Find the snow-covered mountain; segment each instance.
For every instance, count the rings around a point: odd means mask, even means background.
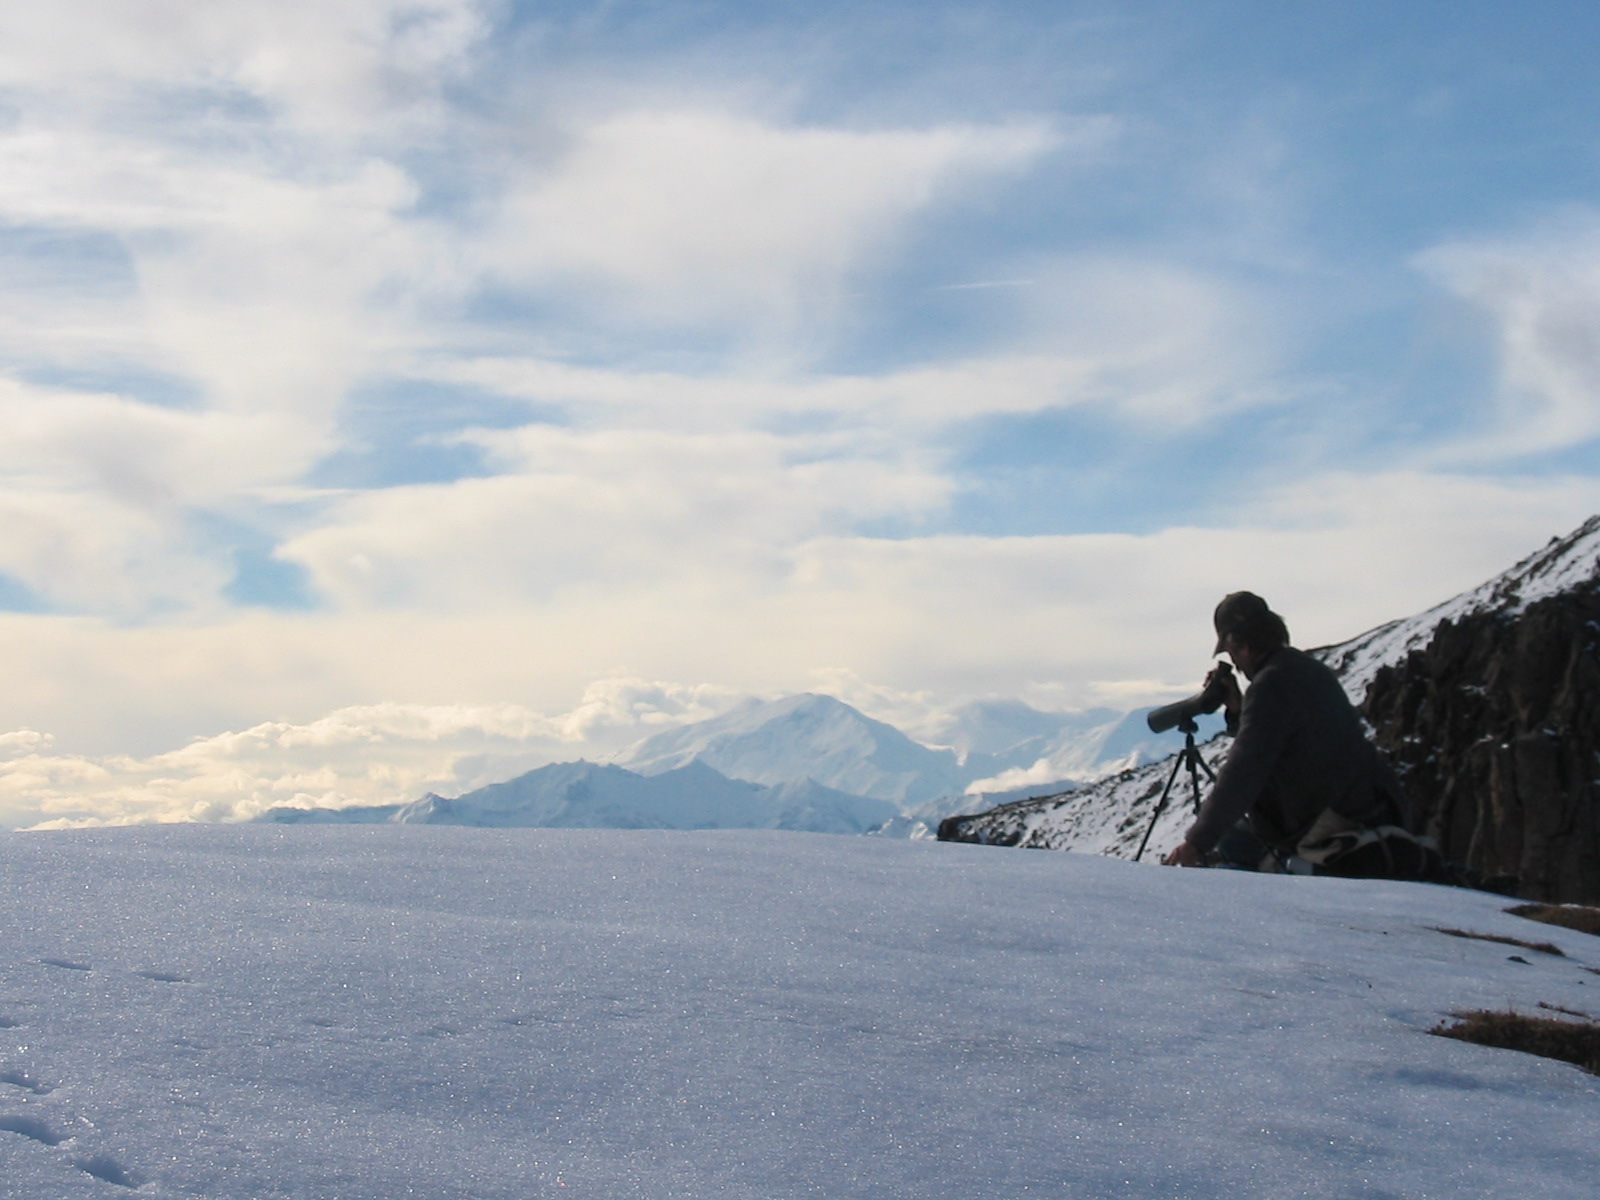
[[[827,695],[801,694],[770,702],[753,701],[713,719],[662,731],[616,756],[612,762],[643,775],[658,775],[698,761],[730,778],[771,785],[809,779],[839,791],[891,801],[908,808],[944,796],[960,794],[969,780],[978,778],[953,750],[923,746],[888,724],[868,717],[843,702]],[[979,770],[991,764],[986,756],[977,763]]]
[[[937,836],[942,840],[1043,849],[1069,850],[1131,860],[1150,830],[1148,856],[1157,858],[1177,843],[1194,817],[1194,787],[1186,771],[1173,772],[1175,757],[1127,770],[1075,789],[1018,799],[984,810],[947,816],[938,827]],[[1228,742],[1216,737],[1198,747],[1203,759],[1215,772],[1226,752]],[[1166,807],[1155,817],[1163,792],[1167,793]],[[1208,784],[1204,773],[1199,774],[1202,797]]]
[[[382,822],[503,828],[728,829],[777,829],[849,834],[868,833],[901,813],[893,802],[836,791],[807,779],[767,786],[727,778],[705,763],[695,761],[648,777],[618,766],[579,761],[552,765],[450,799],[431,793],[409,804],[338,810],[273,809],[260,819],[276,823]]]
[[[1342,643],[1312,650],[1338,674],[1353,700],[1360,703],[1381,668],[1398,665],[1431,642],[1444,622],[1493,614],[1513,620],[1536,603],[1595,584],[1600,578],[1600,516],[1596,516],[1483,584],[1415,616],[1385,624]],[[1150,824],[1173,764],[1170,759],[1120,773],[1073,790],[1014,801],[982,811],[952,815],[939,827],[940,838],[1037,848],[1069,849],[1131,859]],[[1177,843],[1192,819],[1191,787],[1180,778],[1153,833],[1147,854],[1160,855]],[[1215,765],[1227,749],[1223,741],[1210,741],[1201,752]]]
[[[1148,708],[1125,713],[1103,708],[1074,712],[1044,712],[1017,701],[978,701],[955,710],[938,731],[942,745],[927,746],[829,695],[803,694],[769,702],[754,701],[714,719],[661,732],[616,756],[612,761],[647,775],[695,761],[707,763],[729,777],[767,784],[810,778],[842,791],[894,800],[909,814],[924,815],[967,792],[997,793],[1093,779],[1169,755],[1181,745],[1181,734],[1151,734],[1144,720]],[[1220,728],[1219,718],[1204,718],[1208,725]]]

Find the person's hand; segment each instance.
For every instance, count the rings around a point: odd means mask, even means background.
[[[1230,727],[1234,722],[1242,706],[1243,695],[1235,671],[1231,669],[1222,669],[1226,664],[1219,664],[1205,677],[1205,686],[1209,687],[1213,681],[1220,677],[1223,699],[1222,707],[1230,720]]]
[[[1186,841],[1181,843],[1165,856],[1162,861],[1163,865],[1183,867],[1199,867],[1203,865],[1201,852]]]

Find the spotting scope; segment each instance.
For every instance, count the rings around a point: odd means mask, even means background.
[[[1226,696],[1226,682],[1232,675],[1232,667],[1226,663],[1218,663],[1209,675],[1202,690],[1190,697],[1153,710],[1147,716],[1148,728],[1155,733],[1161,733],[1193,721],[1196,716],[1215,712],[1223,703]]]

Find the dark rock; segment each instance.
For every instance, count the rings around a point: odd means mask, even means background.
[[[1591,582],[1533,603],[1521,612],[1486,611],[1442,623],[1427,646],[1375,674],[1363,706],[1381,747],[1400,771],[1407,789],[1412,829],[1436,837],[1444,856],[1485,875],[1516,875],[1520,894],[1536,900],[1600,903],[1600,582]]]

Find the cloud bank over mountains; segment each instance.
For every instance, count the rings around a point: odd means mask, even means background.
[[[612,754],[663,724],[706,719],[738,703],[739,697],[707,688],[681,688],[632,680],[611,680],[592,686],[574,710],[552,717],[515,705],[462,706],[378,705],[345,708],[310,723],[267,722],[240,731],[196,739],[178,749],[144,757],[130,755],[84,756],[61,752],[50,735],[24,730],[0,737],[0,825],[62,824],[244,819],[274,806],[323,807],[407,802],[432,789],[469,790],[559,759]]]
[[[916,726],[978,698],[1011,697],[1043,709],[1126,708],[1187,691],[1203,668],[1209,607],[1238,586],[1266,592],[1306,643],[1335,641],[1458,592],[1600,507],[1595,353],[1600,225],[1573,148],[1594,129],[1588,69],[1561,59],[1571,28],[1464,26],[1452,51],[1400,15],[1367,15],[1331,55],[1321,14],[1276,22],[1261,5],[1066,7],[817,6],[803,19],[738,6],[386,0],[172,5],[70,0],[6,14],[0,42],[0,618],[0,730],[18,731],[9,793],[45,803],[95,793],[94,811],[204,811],[236,784],[262,801],[477,781],[470,767],[574,746],[566,722],[618,679],[703,680],[684,695],[774,697],[846,679]],[[1484,47],[1569,83],[1558,111],[1474,64]],[[1500,164],[1508,146],[1543,166],[1452,188],[1425,151]],[[267,785],[263,758],[322,738],[396,753],[303,755]],[[1239,19],[1264,30],[1241,58]],[[1423,44],[1402,72],[1381,56]]]

